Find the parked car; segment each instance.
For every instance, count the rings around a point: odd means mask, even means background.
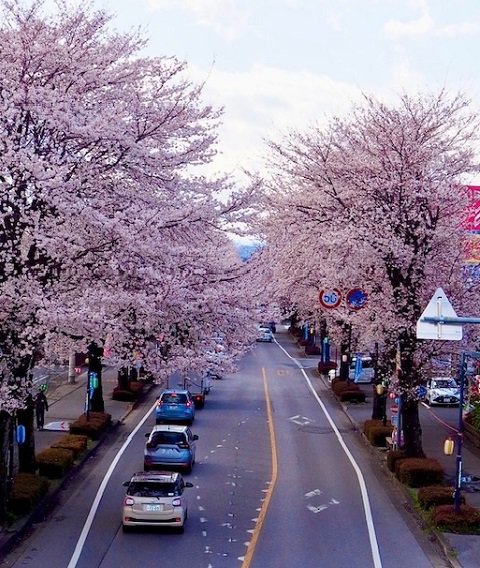
[[[202,377],[198,378],[186,377],[184,380],[184,388],[190,392],[196,408],[203,408],[205,404],[206,396],[209,394],[210,390],[211,377],[207,374]]]
[[[272,342],[273,340],[273,335],[272,331],[269,326],[265,325],[266,326],[260,325],[258,328],[258,334],[256,340],[256,341],[267,342]]]
[[[140,472],[134,474],[129,481],[125,481],[122,485],[127,488],[123,503],[122,518],[122,527],[125,532],[134,527],[151,526],[159,527],[164,526],[175,527],[180,532],[184,532],[184,526],[188,516],[188,502],[183,490],[194,485],[189,482],[185,482],[181,474],[177,472]]]
[[[192,433],[191,429],[187,426],[171,424],[155,425],[151,432],[144,435],[148,438],[145,445],[144,454],[144,470],[147,471],[157,468],[181,468],[190,473],[195,462],[196,442],[198,436]]]
[[[458,405],[460,400],[460,390],[455,380],[450,377],[432,377],[427,383],[427,391],[425,397],[425,402],[429,405]]]
[[[194,422],[195,416],[195,405],[190,392],[186,389],[164,389],[161,393],[157,400],[155,411],[156,424],[160,424],[164,422],[185,422],[190,425]]]
[[[371,356],[365,355],[360,355],[360,361],[357,364],[358,358],[355,354],[351,360],[350,364],[349,373],[349,379],[357,383],[370,383],[374,380],[375,370],[374,362]]]

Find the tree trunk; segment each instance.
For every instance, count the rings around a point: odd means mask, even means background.
[[[11,425],[11,416],[7,413],[1,410],[0,415],[0,524],[5,525],[7,518],[7,505],[10,488],[9,480],[10,464],[10,459],[9,446],[10,442],[9,438]]]
[[[119,389],[124,390],[129,390],[129,375],[128,368],[126,367],[122,367],[118,372],[117,377],[117,381]]]
[[[34,404],[32,396],[30,394],[26,402],[26,408],[17,412],[17,424],[25,426],[25,442],[18,447],[19,465],[19,471],[22,472],[35,473],[37,467],[35,451],[34,417]]]
[[[402,425],[404,437],[404,444],[402,448],[408,457],[425,457],[422,446],[422,431],[419,418],[418,407],[418,401],[410,399],[404,400],[402,402]]]
[[[90,384],[92,375],[95,375],[98,381],[97,385],[90,397],[90,410],[93,412],[104,412],[105,408],[104,404],[102,384],[102,365],[101,358],[103,355],[103,348],[99,347],[94,343],[92,343],[89,348],[89,355],[88,378]]]

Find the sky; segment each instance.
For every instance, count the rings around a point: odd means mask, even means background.
[[[243,168],[251,171],[263,168],[267,140],[281,140],[288,130],[303,130],[314,124],[325,124],[335,115],[344,116],[365,92],[392,103],[402,93],[435,92],[443,88],[453,94],[463,91],[479,108],[480,80],[479,74],[480,0],[93,0],[92,4],[113,14],[112,24],[118,31],[141,27],[148,41],[145,56],[173,55],[188,63],[188,73],[195,82],[205,82],[203,101],[224,109],[223,122],[219,132],[218,154],[212,169],[240,176]]]

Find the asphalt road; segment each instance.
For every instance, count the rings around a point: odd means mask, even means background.
[[[145,435],[154,423],[153,412],[146,415],[147,405],[132,414],[109,445],[104,445],[62,493],[51,513],[0,566],[16,568],[120,568],[128,567],[197,568],[267,568],[368,567],[403,568],[407,566],[439,568],[446,565],[403,509],[360,437],[332,397],[310,370],[305,375],[277,344],[257,344],[255,349],[242,359],[239,372],[214,382],[204,409],[199,411],[192,429],[199,436],[195,469],[186,478],[195,484],[189,491],[189,520],[183,535],[166,530],[145,530],[124,534],[121,529],[120,516],[124,489],[121,484],[134,472],[142,469]],[[278,333],[279,342],[297,356],[299,352],[286,334]],[[300,359],[300,366],[313,366],[316,360]],[[98,491],[103,484],[104,492],[100,499]],[[145,415],[145,423],[135,432]]]

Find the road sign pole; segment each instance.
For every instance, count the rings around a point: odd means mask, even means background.
[[[460,376],[460,391],[459,412],[459,416],[457,436],[456,474],[454,500],[454,510],[456,514],[460,511],[461,499],[462,470],[463,462],[462,457],[464,424],[463,415],[464,393],[466,362],[466,353],[463,351],[461,358],[461,365],[459,374]]]

